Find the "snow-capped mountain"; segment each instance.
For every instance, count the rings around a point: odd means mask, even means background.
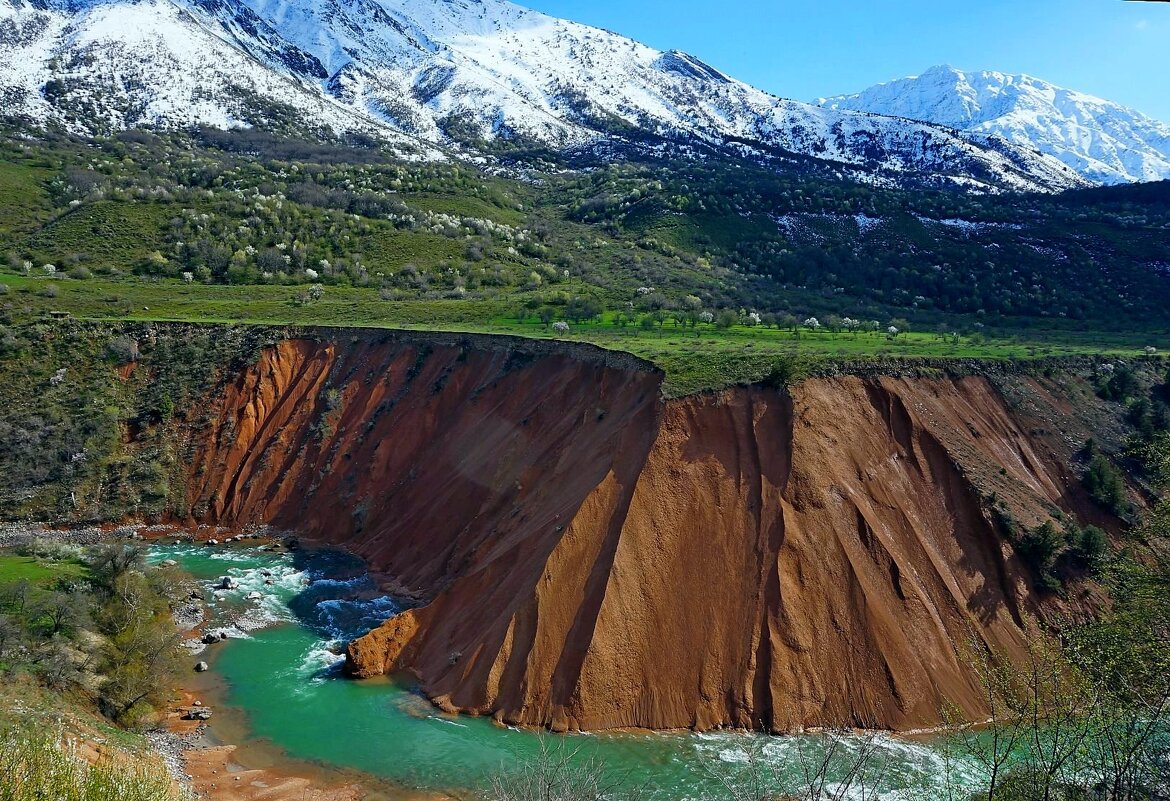
[[[965,134],[936,125],[779,99],[735,80],[685,53],[659,51],[614,33],[549,16],[498,0],[0,0],[0,101],[7,112],[87,131],[142,125],[264,125],[281,118],[308,127],[374,133],[421,157],[436,157],[456,138],[463,142],[504,136],[529,138],[557,148],[585,148],[616,141],[653,141],[661,149],[689,143],[755,157],[811,157],[866,180],[947,183],[978,189],[1058,190],[1087,184],[1076,171],[1028,147],[979,133]]]
[[[949,66],[937,66],[918,76],[882,83],[856,94],[821,99],[818,104],[827,109],[862,111],[934,123],[970,133],[994,135],[1053,156],[1097,184],[1170,179],[1170,126],[1123,106],[1025,75],[1012,75],[995,72],[965,72]]]

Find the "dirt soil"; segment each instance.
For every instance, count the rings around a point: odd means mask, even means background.
[[[267,524],[352,548],[423,604],[352,645],[349,666],[358,676],[409,670],[439,707],[556,729],[762,727],[778,731],[823,725],[910,730],[936,725],[945,701],[977,718],[985,713],[966,649],[972,645],[1020,655],[1028,622],[1053,612],[1005,536],[1004,515],[1030,527],[1063,510],[1116,529],[1079,490],[1074,452],[1089,435],[1082,380],[1044,381],[1022,378],[817,378],[787,390],[743,388],[663,402],[656,371],[573,356],[356,339],[282,341],[208,400],[220,423],[194,437],[188,502],[193,521],[232,526]]]

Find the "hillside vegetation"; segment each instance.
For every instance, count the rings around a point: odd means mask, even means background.
[[[294,141],[255,132],[205,131],[186,134],[135,131],[93,142],[51,135],[7,137],[0,151],[0,356],[21,338],[9,330],[53,312],[93,319],[383,326],[573,338],[642,355],[666,370],[668,396],[758,380],[827,360],[922,357],[1016,359],[1081,354],[1133,357],[1164,345],[1170,318],[1170,216],[1165,185],[1126,187],[1057,196],[980,197],[944,192],[903,192],[792,172],[768,172],[736,164],[683,162],[558,166],[535,153],[508,153],[516,164],[546,163],[548,171],[498,166],[489,173],[461,163],[403,163],[367,145]]]

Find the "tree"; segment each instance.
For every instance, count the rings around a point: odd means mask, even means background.
[[[84,604],[79,604],[76,597],[62,592],[52,592],[36,600],[30,613],[30,617],[38,622],[48,636],[71,635],[84,626],[88,620],[87,611]]]

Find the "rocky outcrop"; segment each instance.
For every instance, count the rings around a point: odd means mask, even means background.
[[[351,341],[307,339],[278,343],[213,399],[219,425],[196,445],[189,506],[201,518],[235,526],[264,523],[352,547],[420,604],[350,646],[349,665],[357,676],[409,671],[439,706],[515,723],[569,729],[752,726],[784,731],[817,724],[906,729],[937,723],[945,701],[976,717],[985,711],[963,647],[969,640],[1019,654],[1024,620],[1044,612],[988,504],[991,496],[1024,525],[1041,521],[1057,508],[1086,510],[1069,465],[1080,422],[1061,382],[1012,378],[1012,390],[1044,401],[1027,413],[989,379],[819,377],[787,391],[751,387],[663,402],[656,370],[596,353],[535,352],[364,337]]]

